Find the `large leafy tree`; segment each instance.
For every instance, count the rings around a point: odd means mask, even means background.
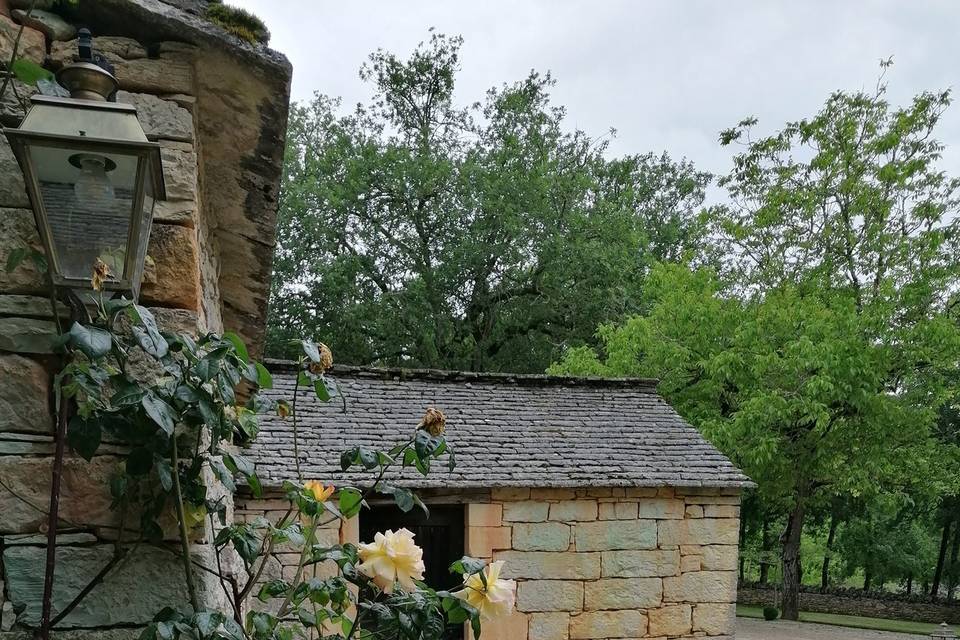
[[[713,228],[726,258],[719,278],[681,268],[659,268],[649,313],[601,330],[603,352],[573,349],[554,370],[613,374],[632,373],[662,377],[664,390],[685,414],[752,475],[766,499],[784,505],[787,525],[781,537],[784,617],[796,619],[800,578],[800,536],[810,508],[825,504],[830,495],[863,495],[906,473],[930,474],[930,446],[938,409],[954,392],[947,376],[956,369],[960,352],[957,327],[948,317],[948,298],[958,285],[958,183],[937,169],[941,147],[932,134],[949,100],[948,94],[924,93],[903,109],[887,104],[882,84],[876,93],[836,93],[814,117],[791,123],[774,135],[753,140],[749,135],[752,119],[721,135],[723,143],[744,142],[731,173],[720,181],[730,192],[731,204],[712,211]]]
[[[269,340],[270,352],[284,356],[288,339],[301,333],[336,336],[340,361],[486,370],[541,371],[558,356],[562,345],[591,342],[597,325],[636,312],[644,274],[652,262],[700,258],[705,228],[699,214],[709,176],[669,157],[649,155],[608,158],[606,142],[563,128],[564,110],[550,103],[551,77],[532,73],[522,81],[489,91],[483,101],[465,109],[453,101],[461,41],[436,34],[405,60],[384,51],[375,52],[360,74],[376,91],[372,102],[345,115],[336,101],[321,96],[293,109],[281,203]]]

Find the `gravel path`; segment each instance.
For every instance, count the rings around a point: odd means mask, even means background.
[[[781,621],[769,622],[761,620],[742,618],[737,618],[736,640],[920,640],[928,636],[855,629],[826,625]]]

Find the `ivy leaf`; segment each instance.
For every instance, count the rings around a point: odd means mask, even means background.
[[[72,449],[85,460],[90,461],[95,454],[101,443],[102,435],[100,421],[96,419],[85,419],[76,414],[68,423],[68,442]]]
[[[141,404],[149,417],[155,423],[162,429],[167,436],[172,436],[175,429],[176,417],[176,413],[174,409],[162,399],[151,391],[148,391],[141,400]]]
[[[109,354],[112,346],[112,337],[110,333],[102,329],[83,325],[78,322],[74,322],[69,331],[71,345],[79,350],[92,360],[96,360]]]

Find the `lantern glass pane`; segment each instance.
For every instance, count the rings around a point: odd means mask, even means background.
[[[68,149],[34,145],[30,151],[58,268],[62,277],[88,279],[98,258],[108,265],[114,280],[130,279],[126,269],[131,219],[139,158],[135,155],[126,155],[95,150]]]
[[[144,199],[141,207],[139,224],[140,234],[137,240],[135,267],[137,271],[132,274],[132,288],[138,293],[141,282],[143,267],[146,259],[156,198],[152,173],[152,164],[144,158],[145,170]]]

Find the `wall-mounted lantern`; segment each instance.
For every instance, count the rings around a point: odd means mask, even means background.
[[[159,144],[148,141],[133,106],[112,102],[119,83],[109,71],[96,64],[89,30],[80,30],[79,61],[64,67],[56,75],[57,81],[72,97],[33,96],[31,108],[18,128],[3,128],[21,167],[55,287],[89,290],[94,263],[99,259],[108,266],[110,273],[102,288],[137,296],[142,278],[155,201],[165,199]]]

